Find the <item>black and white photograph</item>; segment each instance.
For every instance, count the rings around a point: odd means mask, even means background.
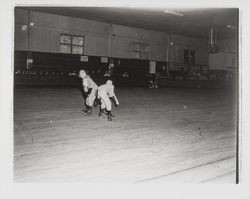
[[[138,6],[110,6],[34,4],[17,4],[12,6],[12,46],[10,54],[11,72],[11,85],[9,90],[11,94],[10,105],[11,146],[9,146],[11,165],[11,182],[15,185],[21,184],[77,183],[106,185],[153,186],[193,185],[240,186],[245,179],[243,159],[246,155],[242,150],[243,131],[242,122],[242,74],[242,9],[238,6],[212,6],[206,7],[186,6],[168,7],[166,3],[160,7]]]
[[[14,180],[22,182],[59,182],[68,181],[149,183],[153,182],[172,183],[204,183],[208,182],[227,183],[238,183],[237,159],[238,85],[238,28],[239,10],[235,8],[185,9],[160,9],[93,7],[15,7],[14,68]]]

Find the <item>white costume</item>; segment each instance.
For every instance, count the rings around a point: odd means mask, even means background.
[[[95,82],[87,75],[83,78],[83,83],[84,91],[87,92],[88,92],[88,89],[91,89],[91,93],[88,96],[86,100],[86,104],[91,107],[93,105],[96,95],[97,90],[98,88]]]
[[[117,105],[118,107],[119,103],[115,95],[114,91],[114,87],[111,80],[108,80],[105,84],[98,87],[98,96],[97,96],[100,100],[101,101],[101,105],[100,110],[99,117],[101,117],[105,115],[105,108],[106,110],[106,114],[108,117],[108,121],[112,121],[112,120],[115,116],[111,114],[111,110],[112,106],[110,98],[114,101],[116,107]]]
[[[84,114],[91,113],[92,111],[92,106],[94,102],[96,95],[98,87],[97,86],[95,82],[88,76],[84,70],[80,70],[79,75],[82,79],[82,84],[84,88],[84,92],[86,92],[87,93],[90,88],[91,90],[91,91],[89,95],[87,96],[86,101],[86,109],[82,110],[82,114]]]
[[[106,109],[107,111],[111,111],[112,106],[111,105],[111,99],[110,101],[109,97],[113,97],[115,96],[114,93],[114,86],[112,85],[112,81],[108,80],[107,83],[98,87],[98,98],[100,98],[101,102],[101,109],[107,108]]]

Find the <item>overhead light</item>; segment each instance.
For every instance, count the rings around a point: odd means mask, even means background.
[[[237,27],[232,25],[227,25],[227,29],[228,28],[232,29],[237,30]]]
[[[165,10],[164,13],[177,16],[181,16],[181,17],[185,15],[181,13],[180,13],[170,10]]]

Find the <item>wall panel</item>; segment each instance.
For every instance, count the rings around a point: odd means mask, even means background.
[[[122,57],[133,58],[133,46],[136,42],[149,45],[150,47],[150,59],[153,60],[166,61],[167,47],[167,34],[165,33],[157,32],[131,27],[117,25],[113,25],[112,28],[112,34],[113,38],[112,45],[113,43],[112,49],[113,56],[117,57],[119,53]]]
[[[14,42],[14,46],[15,50],[22,50],[27,51],[28,49],[28,13],[27,11],[22,9],[17,9],[16,7],[15,12],[15,22]],[[26,27],[25,31],[24,28],[22,31],[22,26],[26,26]]]
[[[124,39],[114,38],[116,39],[112,39],[112,44],[111,53],[112,57],[129,58],[134,58],[133,53],[133,41],[132,41],[128,39]]]
[[[28,49],[28,29],[24,30],[22,30],[22,24],[15,24],[14,42],[14,46],[15,50],[22,50],[27,51]]]
[[[235,39],[228,39],[224,40],[219,40],[218,43],[219,47],[219,51],[223,51],[233,53],[231,52],[236,53],[237,51],[237,40]]]
[[[167,53],[167,45],[163,45],[151,44],[150,47],[150,58],[151,60],[162,61],[166,61]]]
[[[51,31],[37,28],[34,28],[30,30],[29,50],[32,51],[46,52],[50,52],[50,44],[51,46],[50,39],[50,32]]]
[[[196,64],[208,64],[208,51],[207,40],[188,37],[177,35],[170,35],[169,38],[169,50],[170,48],[169,55],[169,60],[170,62],[174,62],[183,63],[184,61],[184,49],[194,50],[196,53]]]
[[[176,35],[169,35],[166,33],[119,25],[113,25],[106,23],[99,22],[51,14],[36,12],[30,12],[30,22],[34,22],[34,25],[30,27],[30,50],[34,51],[59,53],[60,45],[60,33],[84,36],[85,38],[85,46],[84,53],[88,55],[99,56],[107,56],[125,58],[131,59],[134,58],[133,50],[135,42],[144,43],[150,45],[150,60],[165,61],[167,60],[168,39],[174,44],[170,46],[169,57],[169,61],[183,63],[184,59],[183,51],[186,48],[197,52],[196,58],[197,64],[204,64],[208,63],[207,40],[197,39]],[[27,32],[20,32],[20,24],[27,22],[27,11],[20,9],[16,13],[17,22],[15,24],[15,50],[27,50]],[[110,35],[112,35],[112,42],[110,42]],[[112,44],[110,49],[110,43]]]
[[[208,61],[209,57],[208,52],[207,52],[203,50],[197,50],[196,53],[196,63],[199,64],[204,65],[202,64],[207,65],[208,65]]]
[[[100,37],[90,36],[86,36],[85,39],[85,45],[84,54],[88,55],[103,56],[109,56],[109,39],[106,37]]]
[[[110,25],[108,24],[92,21],[81,19],[50,14],[35,12],[31,12],[30,19],[35,25],[31,28],[32,32],[30,40],[31,41],[30,46],[33,51],[38,51],[59,53],[60,41],[60,35],[61,33],[74,35],[85,36],[85,46],[84,53],[86,54],[100,56],[108,56],[107,51],[109,43],[107,39],[109,35]]]
[[[219,52],[215,54],[209,54],[209,65],[210,69],[219,70],[229,70],[233,68],[237,68],[238,67],[237,62],[237,56],[238,58],[237,49],[237,40],[235,39],[228,39],[224,40],[219,40],[218,42],[218,46]]]

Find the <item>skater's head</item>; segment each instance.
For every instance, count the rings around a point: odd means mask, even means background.
[[[86,77],[86,73],[85,70],[80,70],[79,73],[79,77],[81,78],[85,78]]]
[[[108,85],[112,85],[113,84],[111,80],[107,80],[106,84]]]

